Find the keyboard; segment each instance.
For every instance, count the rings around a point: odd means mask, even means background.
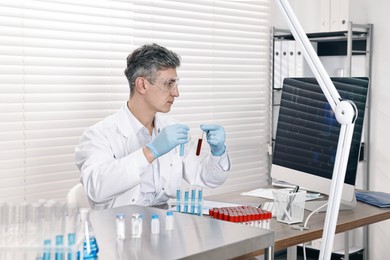
[[[272,216],[275,217],[276,212],[274,211],[276,211],[276,207],[274,207],[274,202],[266,202],[262,205],[262,209],[272,212]]]

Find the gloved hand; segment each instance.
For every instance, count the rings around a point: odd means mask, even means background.
[[[207,142],[209,143],[211,150],[212,155],[216,156],[220,156],[224,153],[226,148],[225,144],[225,140],[226,136],[224,128],[222,126],[211,124],[204,124],[206,125],[201,125],[200,127],[206,134],[207,138]]]
[[[169,125],[162,129],[160,133],[149,143],[145,145],[150,149],[153,154],[155,158],[157,158],[165,154],[170,151],[178,145],[180,144],[184,144],[188,142],[188,131],[190,130],[188,126],[181,124],[177,124],[173,125]]]

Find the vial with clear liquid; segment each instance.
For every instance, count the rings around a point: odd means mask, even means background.
[[[156,234],[160,233],[160,223],[159,218],[157,214],[153,214],[155,215],[152,215],[151,226],[151,232],[152,234]]]
[[[116,217],[116,223],[117,239],[121,240],[125,239],[126,235],[125,228],[126,227],[125,222],[125,215],[123,214],[117,214]]]
[[[142,226],[143,222],[142,219],[142,215],[138,213],[134,213],[136,214],[132,214],[131,223],[131,227],[132,237],[135,238],[140,238],[142,234]]]
[[[167,211],[166,214],[166,227],[165,225],[166,230],[173,230],[174,228],[174,221],[173,212],[171,211]]]

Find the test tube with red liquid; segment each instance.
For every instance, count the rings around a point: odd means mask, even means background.
[[[196,152],[196,156],[199,156],[200,154],[202,144],[204,133],[204,131],[202,131],[202,135],[200,139],[198,139],[197,147]]]

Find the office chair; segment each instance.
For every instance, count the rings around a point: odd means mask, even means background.
[[[75,204],[80,208],[89,208],[91,207],[89,203],[88,199],[86,195],[83,187],[81,183],[79,183],[77,184],[71,188],[67,194],[67,203],[70,204]]]

